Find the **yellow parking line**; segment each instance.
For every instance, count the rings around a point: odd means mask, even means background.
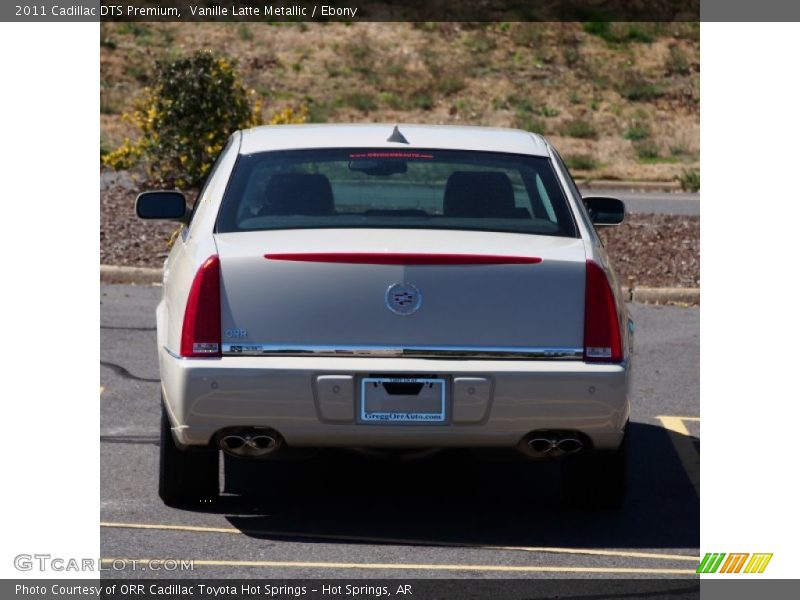
[[[667,416],[659,416],[656,418],[663,419],[661,418],[677,419],[681,421],[685,421],[698,422],[700,421],[700,417],[686,416],[671,415]]]
[[[192,560],[194,566],[216,566],[286,568],[372,570],[405,570],[499,572],[544,572],[589,573],[648,574],[697,575],[695,569],[639,568],[619,567],[590,567],[556,566],[498,565],[458,564],[418,564],[396,563],[354,563],[332,562],[267,561],[223,560]],[[113,558],[102,558],[101,563],[106,564],[123,561],[130,563],[164,563],[168,560],[187,560],[185,559]]]
[[[231,527],[215,527],[180,525],[101,522],[100,527],[161,530],[212,533],[266,535],[340,541],[428,546],[468,548],[539,553],[567,554],[667,560],[698,562],[701,557],[687,555],[577,548],[557,547],[533,547],[459,544],[455,542],[443,542],[408,539],[399,539],[362,536],[336,535],[286,532],[263,530],[250,530],[244,531]]]
[[[656,416],[661,422],[663,427],[668,430],[672,442],[687,475],[699,497],[700,491],[700,471],[699,456],[695,447],[691,440],[691,436],[684,422],[688,420],[699,421],[699,417],[688,417],[666,416]]]
[[[105,386],[100,386],[99,393],[101,396],[102,394],[105,390]]]

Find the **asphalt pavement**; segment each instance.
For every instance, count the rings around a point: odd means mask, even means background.
[[[627,211],[631,213],[685,215],[700,216],[700,193],[672,192],[637,191],[606,189],[590,189],[580,188],[584,196],[592,195],[616,197],[624,201]]]
[[[430,578],[693,577],[699,558],[699,309],[631,304],[636,327],[629,491],[625,506],[617,512],[586,512],[562,509],[557,500],[558,472],[545,462],[533,469],[492,453],[445,452],[427,461],[386,464],[340,452],[323,454],[310,461],[273,464],[268,478],[261,465],[225,459],[223,494],[217,502],[195,510],[167,509],[157,497],[159,392],[153,313],[162,289],[155,286],[103,285],[101,289],[101,553],[106,565],[125,565],[102,573],[104,577],[236,578]],[[144,570],[114,559],[194,560],[194,570]]]

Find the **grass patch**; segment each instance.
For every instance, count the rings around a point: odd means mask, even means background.
[[[678,157],[689,157],[693,154],[689,150],[687,145],[685,141],[679,140],[671,144],[669,150],[671,156]]]
[[[251,41],[253,38],[253,34],[251,30],[246,23],[240,23],[237,29],[237,34],[240,40],[245,41]]]
[[[635,121],[625,130],[623,135],[624,139],[635,141],[641,141],[649,138],[651,134],[650,128],[646,123]]]
[[[345,98],[345,104],[364,112],[368,112],[376,110],[378,106],[375,95],[368,92],[355,92],[347,95]]]
[[[445,96],[449,96],[457,93],[466,87],[466,83],[463,77],[457,73],[447,73],[435,80],[436,89]]]
[[[680,185],[682,190],[686,191],[695,192],[699,191],[700,187],[700,174],[698,170],[690,169],[692,170],[684,170],[681,175],[676,177]]]
[[[667,57],[665,67],[668,75],[687,75],[691,73],[691,65],[688,57],[684,51],[676,44],[669,46],[669,56]]]
[[[641,74],[636,72],[628,72],[617,87],[617,91],[626,99],[633,102],[650,102],[664,95],[663,89],[658,85],[650,81]]]
[[[308,119],[310,123],[325,123],[329,121],[333,113],[335,108],[332,103],[323,101],[324,102],[316,101],[307,96],[308,114]]]
[[[488,36],[484,30],[480,30],[470,35],[467,35],[464,40],[464,44],[469,51],[474,54],[483,55],[489,54],[491,52],[497,47],[497,42],[494,37]]]
[[[137,38],[136,42],[144,45],[149,45],[152,32],[148,26],[137,22],[124,22],[118,26],[117,32],[123,35],[131,35],[136,38]]]
[[[643,160],[647,160],[652,161],[660,158],[660,151],[658,146],[651,140],[643,140],[634,143],[634,148],[640,161]]]
[[[519,98],[511,96],[507,100],[508,104],[514,107],[514,127],[535,133],[544,134],[546,130],[545,122],[539,117],[539,113],[529,98]]]
[[[644,165],[667,164],[676,164],[681,162],[679,158],[668,156],[657,156],[659,157],[645,158],[638,159],[638,163]]]
[[[127,76],[132,78],[138,82],[144,84],[148,84],[150,77],[148,70],[143,66],[139,64],[129,64],[125,66],[124,72]]]
[[[579,64],[581,60],[581,56],[578,44],[568,44],[564,46],[563,52],[563,56],[565,64],[569,67],[574,67]]]
[[[581,170],[585,171],[592,170],[598,167],[599,164],[595,158],[589,155],[583,154],[579,154],[577,155],[570,155],[564,156],[564,162],[570,170]]]
[[[113,151],[113,147],[110,146],[104,134],[101,131],[100,140],[100,157],[101,159],[112,151]]]
[[[631,42],[648,43],[652,43],[654,39],[654,34],[646,29],[644,25],[635,23],[617,23],[605,21],[589,21],[584,23],[583,28],[585,32],[596,36],[611,44],[619,44]]]
[[[406,101],[400,96],[392,92],[381,92],[377,94],[377,100],[380,105],[396,110],[402,110],[408,108]]]
[[[561,128],[560,133],[565,136],[582,139],[596,139],[598,136],[598,132],[592,124],[583,120],[577,119],[564,123]]]
[[[466,87],[466,81],[464,77],[464,73],[460,66],[456,63],[449,64],[442,60],[440,56],[433,52],[429,51],[422,52],[422,59],[429,73],[433,90],[445,96],[449,96],[457,93]],[[388,80],[395,82],[395,87],[406,88],[413,87],[417,82],[404,79],[399,79],[388,72],[389,77]],[[402,75],[405,75],[405,67],[403,67]]]
[[[346,62],[349,64],[351,71],[359,74],[368,78],[373,73],[375,64],[375,55],[374,48],[368,40],[364,40],[347,44],[344,49]]]
[[[104,115],[114,115],[119,114],[123,111],[120,103],[108,93],[105,94],[101,93],[100,102],[100,113]]]
[[[514,127],[535,133],[542,134],[546,134],[546,125],[544,121],[528,113],[521,114],[517,113],[514,120]]]
[[[522,46],[529,48],[534,48],[540,45],[546,25],[544,23],[532,22],[521,22],[512,24],[514,25],[509,29],[509,36],[511,40],[515,45]]]

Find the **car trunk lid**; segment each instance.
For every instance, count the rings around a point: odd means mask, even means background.
[[[215,236],[220,259],[223,354],[319,354],[421,355],[432,354],[566,358],[581,357],[583,339],[585,271],[586,256],[582,241],[577,238],[474,231],[379,229],[313,229],[225,233]]]

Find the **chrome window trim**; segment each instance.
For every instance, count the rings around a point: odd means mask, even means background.
[[[240,343],[222,343],[222,354],[226,356],[317,356],[340,357],[436,358],[441,359],[456,358],[473,359],[566,360],[583,360],[583,348],[551,347],[480,347],[458,346],[410,346],[404,347],[376,345],[339,345],[335,346],[315,345],[292,345]]]

